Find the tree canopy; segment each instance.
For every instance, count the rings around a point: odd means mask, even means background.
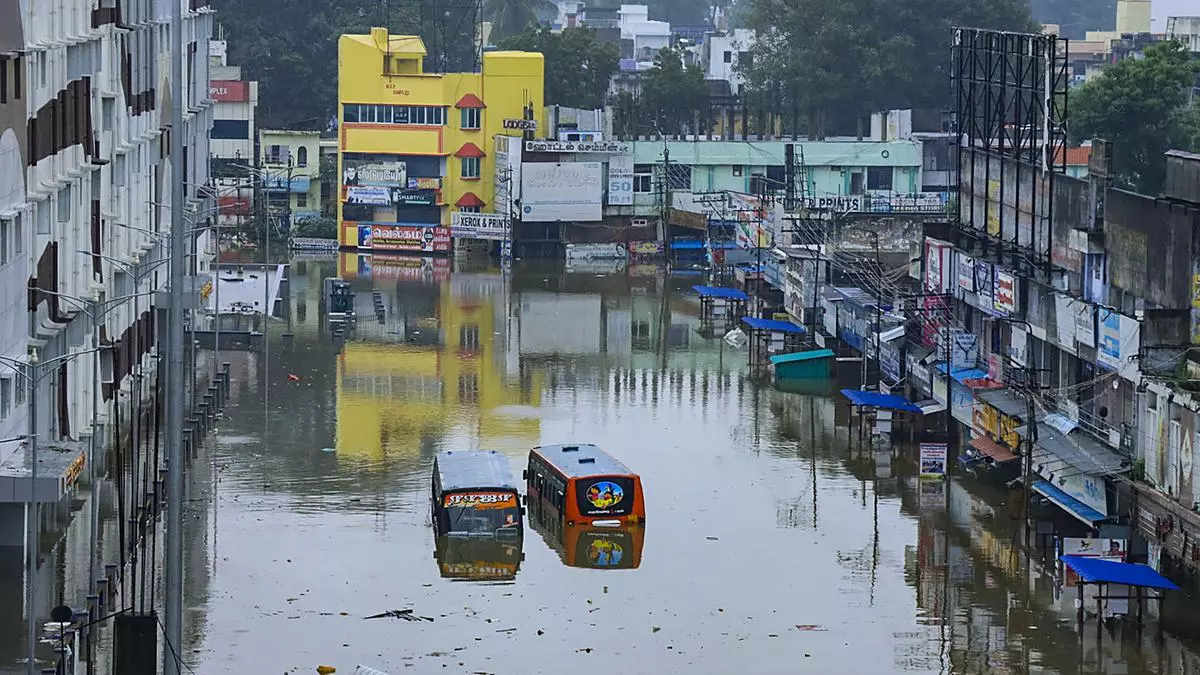
[[[899,108],[943,108],[950,104],[950,49],[954,25],[1022,31],[1035,30],[1027,0],[908,0],[899,3],[888,0],[746,0],[745,23],[758,33],[749,61],[738,64],[750,87],[770,96],[781,112],[796,106],[808,120],[810,137],[823,137],[832,118],[860,119],[864,114],[877,110]]]
[[[644,72],[639,107],[641,125],[644,129],[664,134],[680,134],[692,127],[695,121],[694,117],[697,113],[703,118],[707,117],[707,92],[703,71],[693,66],[685,66],[682,55],[677,49],[664,48],[656,55],[652,68]]]
[[[597,39],[595,31],[587,28],[569,28],[557,33],[543,27],[527,30],[500,42],[498,46],[503,49],[539,52],[545,56],[545,99],[547,103],[587,109],[603,107],[610,80],[618,67],[619,50],[616,46]]]
[[[531,27],[536,26],[544,19],[557,17],[557,6],[550,0],[484,0],[484,16],[491,24],[490,42],[497,44],[507,38],[514,36]]]
[[[1070,92],[1070,135],[1075,143],[1095,137],[1113,141],[1114,167],[1118,182],[1146,194],[1157,194],[1161,189],[1165,173],[1163,153],[1170,149],[1200,150],[1200,112],[1195,104],[1189,104],[1189,91],[1195,86],[1200,64],[1179,42],[1167,41],[1147,48],[1143,59],[1127,58],[1105,68],[1100,75]]]

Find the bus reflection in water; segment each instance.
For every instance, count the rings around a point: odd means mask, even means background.
[[[437,538],[435,553],[442,578],[464,581],[510,581],[515,579],[523,556],[521,539],[482,539],[448,536]]]
[[[634,569],[639,567],[644,543],[645,527],[640,525],[624,525],[613,527],[584,525],[566,526],[563,519],[555,512],[530,502],[529,509],[530,519],[529,523],[558,554],[563,563],[572,567],[595,569]]]

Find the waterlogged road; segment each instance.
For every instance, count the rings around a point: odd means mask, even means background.
[[[1049,579],[1028,579],[1012,566],[998,497],[964,481],[923,489],[902,460],[874,463],[851,452],[833,400],[757,389],[744,378],[745,355],[698,333],[698,308],[683,291],[696,281],[519,270],[511,277],[391,267],[374,260],[370,278],[356,279],[362,318],[356,335],[338,352],[318,319],[319,281],[336,270],[313,263],[294,266],[287,323],[293,339],[273,338],[269,354],[233,356],[238,403],[199,460],[217,479],[192,502],[204,533],[196,536],[189,616],[193,624],[186,656],[196,673],[310,672],[320,663],[347,672],[360,663],[392,673],[744,673],[1036,672],[1199,673],[1195,654],[1171,636],[1164,645],[1079,641]],[[455,550],[438,561],[427,517],[432,456],[441,449],[492,448],[507,454],[518,477],[528,448],[538,443],[597,442],[642,474],[648,513],[643,539],[595,540],[565,547],[529,527],[521,550]],[[404,608],[433,621],[363,617]],[[382,324],[371,316],[374,289],[388,308]],[[619,570],[587,567],[620,559]]]

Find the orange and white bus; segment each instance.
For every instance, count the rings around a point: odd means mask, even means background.
[[[567,526],[584,525],[602,526],[641,525],[645,520],[645,508],[640,477],[623,464],[595,445],[587,444],[538,446],[530,450],[524,477],[527,483],[527,499],[549,516],[562,520]]]

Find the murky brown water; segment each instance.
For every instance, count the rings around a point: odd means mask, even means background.
[[[392,673],[868,673],[1196,673],[1200,659],[1178,639],[1130,641],[1075,632],[1069,598],[1060,609],[1051,577],[1026,573],[1012,555],[1003,497],[967,479],[922,486],[904,459],[875,462],[850,451],[832,400],[758,389],[745,379],[745,355],[696,332],[698,309],[682,292],[699,280],[613,277],[539,272],[456,274],[445,280],[390,278],[360,279],[360,329],[338,354],[319,318],[320,279],[336,270],[312,263],[293,268],[289,342],[274,336],[268,355],[231,354],[239,401],[200,461],[218,478],[214,492],[197,495],[192,560],[189,663],[197,674],[307,672],[324,663],[348,673],[361,663]],[[530,445],[566,441],[597,442],[642,475],[649,518],[644,531],[609,541],[583,535],[567,543],[528,527],[520,550],[481,546],[447,551],[439,563],[428,515],[429,471],[437,450],[483,447],[505,452],[518,476]],[[362,618],[391,609],[409,609],[434,621]],[[371,288],[380,292],[389,310],[382,325],[369,315]]]

